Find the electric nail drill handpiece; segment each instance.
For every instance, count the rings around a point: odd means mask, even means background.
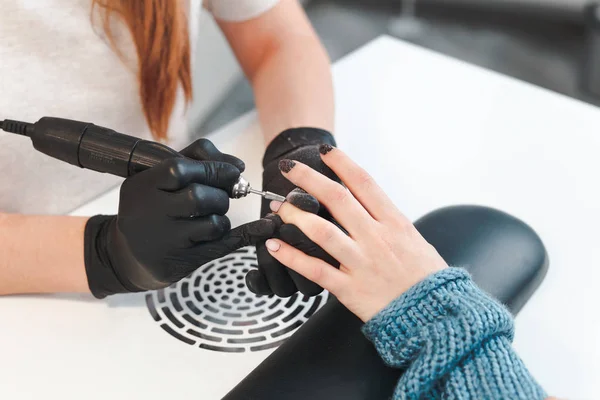
[[[49,156],[79,167],[127,178],[154,166],[169,158],[178,158],[183,157],[180,153],[162,144],[119,133],[113,130],[85,122],[49,117],[44,117],[34,123],[9,120],[0,121],[0,130],[29,137],[35,149]],[[253,189],[245,178],[241,177],[229,191],[229,197],[238,199],[251,193],[256,194],[270,200],[285,201],[285,197],[269,192],[264,192]]]

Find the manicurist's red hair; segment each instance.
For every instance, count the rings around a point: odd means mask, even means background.
[[[181,0],[92,0],[94,9],[102,11],[102,23],[104,31],[114,49],[120,54],[111,25],[112,18],[120,18],[127,26],[135,44],[138,62],[139,95],[146,120],[155,139],[166,140],[170,116],[174,107],[178,88],[182,87],[186,102],[192,99],[192,88],[190,58],[190,48],[187,19]]]

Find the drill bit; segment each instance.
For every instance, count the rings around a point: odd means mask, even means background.
[[[251,188],[249,188],[249,192],[255,194],[259,195],[268,200],[278,201],[281,202],[285,202],[286,200],[287,199],[283,196],[267,191],[261,191]]]

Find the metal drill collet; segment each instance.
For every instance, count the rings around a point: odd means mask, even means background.
[[[251,188],[250,184],[244,177],[240,176],[239,180],[236,182],[232,188],[231,195],[232,198],[237,199],[244,197],[251,193],[256,194],[268,200],[272,200],[276,201],[285,202],[286,198],[283,196],[267,191],[261,191]]]

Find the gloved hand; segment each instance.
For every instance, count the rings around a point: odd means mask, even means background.
[[[317,213],[328,220],[332,218],[328,211],[316,203],[316,209],[310,200],[311,196],[302,191],[293,191],[296,187],[280,173],[279,166],[279,160],[286,159],[300,161],[332,179],[339,181],[338,177],[322,162],[319,153],[319,144],[329,144],[335,147],[335,141],[332,134],[324,130],[313,128],[297,128],[287,130],[276,137],[267,147],[263,160],[263,189],[282,195],[288,195],[288,201],[302,209]],[[253,293],[266,295],[273,294],[282,297],[289,297],[298,291],[309,296],[317,295],[322,291],[321,287],[284,266],[271,256],[265,246],[264,240],[257,245],[258,269],[250,271],[246,277],[246,284]],[[279,238],[309,255],[322,259],[338,267],[339,263],[306,237],[299,229],[292,225],[283,225],[275,237]],[[263,199],[261,210],[261,217],[267,216],[270,212],[270,201]]]
[[[89,287],[94,296],[101,298],[111,294],[143,291],[164,288],[187,276],[200,266],[244,246],[251,245],[272,236],[280,226],[276,218],[259,220],[231,230],[230,221],[225,215],[229,207],[229,191],[244,169],[244,163],[235,157],[220,153],[211,142],[201,138],[180,153],[189,158],[173,158],[125,180],[121,188],[118,216],[95,216],[88,221],[85,231],[85,264]]]

